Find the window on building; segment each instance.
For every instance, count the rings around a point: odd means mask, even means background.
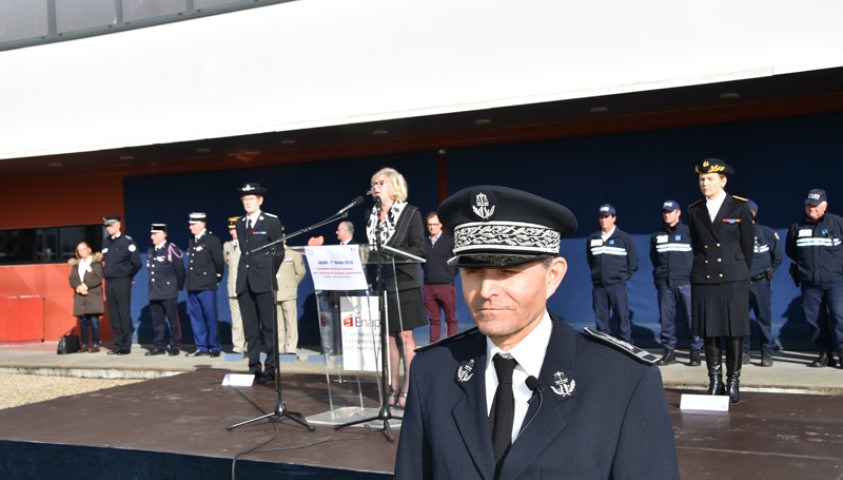
[[[102,225],[83,225],[78,226],[50,227],[8,230],[0,230],[0,265],[40,264],[47,263],[64,263],[75,255],[75,249],[77,244],[82,241],[87,242],[95,252],[101,249],[104,232]]]

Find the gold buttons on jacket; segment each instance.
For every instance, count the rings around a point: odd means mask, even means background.
[[[717,242],[716,247],[720,247],[721,245],[722,244],[718,243]]]
[[[717,261],[719,263],[723,262],[722,261],[722,260],[721,258],[717,258],[716,262]]]
[[[718,274],[718,277],[722,278],[724,277],[723,273],[719,273],[721,274]]]
[[[708,260],[704,260],[704,264],[708,264],[710,262]]]

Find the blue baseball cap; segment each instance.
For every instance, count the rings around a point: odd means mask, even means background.
[[[662,211],[670,211],[670,212],[681,209],[680,208],[679,203],[673,200],[667,200],[663,203],[662,207]]]

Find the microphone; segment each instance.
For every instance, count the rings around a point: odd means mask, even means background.
[[[523,432],[530,425],[537,415],[541,409],[543,404],[543,394],[542,396],[543,388],[538,379],[534,376],[529,376],[525,381],[526,386],[533,392],[534,397],[537,393],[539,397],[539,404],[535,411],[527,423],[522,426],[520,432]]]
[[[352,202],[341,209],[337,212],[337,215],[342,214],[355,207],[360,205],[364,202],[364,198],[361,196],[357,196]]]

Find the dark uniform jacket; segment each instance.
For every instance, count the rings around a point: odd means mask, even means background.
[[[198,240],[191,238],[189,243],[188,258],[188,266],[186,274],[186,286],[188,291],[215,290],[224,273],[224,261],[221,242],[216,236],[206,230]]]
[[[843,281],[843,217],[827,213],[815,223],[806,217],[792,225],[789,229],[786,237],[785,248],[787,255],[795,261],[797,266],[797,274],[800,281],[818,285],[825,285]]]
[[[752,261],[755,229],[746,199],[727,194],[713,222],[710,220],[704,199],[695,202],[688,209],[689,223],[694,259],[691,278],[693,284],[717,284],[731,282],[749,282],[749,269]]]
[[[105,279],[128,277],[132,278],[138,272],[142,265],[139,253],[136,245],[133,239],[127,235],[122,234],[114,240],[111,236],[107,236],[103,241],[102,255],[103,253],[103,275]]]
[[[752,281],[757,281],[763,279],[772,280],[775,269],[778,268],[782,261],[782,254],[779,245],[779,236],[773,229],[767,226],[756,224],[754,252],[750,270],[750,277]]]
[[[680,222],[672,227],[666,225],[652,234],[650,244],[650,258],[654,268],[653,272],[654,280],[656,286],[676,287],[690,284],[690,276],[693,260],[693,254],[691,246],[690,232],[688,226]]]
[[[151,246],[147,253],[147,268],[149,272],[149,287],[148,300],[166,300],[177,299],[179,291],[183,288],[185,279],[185,270],[182,251],[174,244],[166,241],[159,250]]]
[[[102,259],[102,255],[98,252],[93,255],[93,260],[91,264],[84,274],[84,280],[80,278],[78,270],[78,261],[75,257],[69,261],[71,268],[69,279],[70,286],[74,291],[74,302],[73,315],[78,316],[104,313],[104,307],[102,283],[103,278]],[[75,292],[76,288],[84,283],[88,290],[88,292],[85,296]]]
[[[259,218],[251,230],[246,230],[246,216],[239,218],[236,223],[237,236],[241,253],[236,282],[236,290],[239,295],[249,287],[253,293],[271,292],[273,288],[277,288],[276,274],[284,258],[284,248],[282,243],[276,244],[274,257],[270,258],[272,247],[252,254],[252,250],[282,239],[282,226],[277,216],[264,212],[260,212]],[[274,262],[274,271],[270,268]]]
[[[591,271],[592,283],[597,286],[608,286],[623,282],[627,282],[638,268],[637,254],[631,237],[616,226],[613,235],[603,242],[600,230],[590,235],[587,240],[587,258]]]
[[[659,369],[639,362],[621,351],[587,338],[551,315],[554,324],[539,378],[540,390],[532,399],[520,433],[503,462],[499,479],[599,479],[618,478],[641,479],[679,479],[672,425],[667,410]],[[404,414],[396,462],[396,479],[493,479],[494,463],[485,391],[486,337],[475,333],[442,343],[416,355],[411,366],[409,398]],[[567,377],[570,395],[558,394],[553,388],[561,377]]]

